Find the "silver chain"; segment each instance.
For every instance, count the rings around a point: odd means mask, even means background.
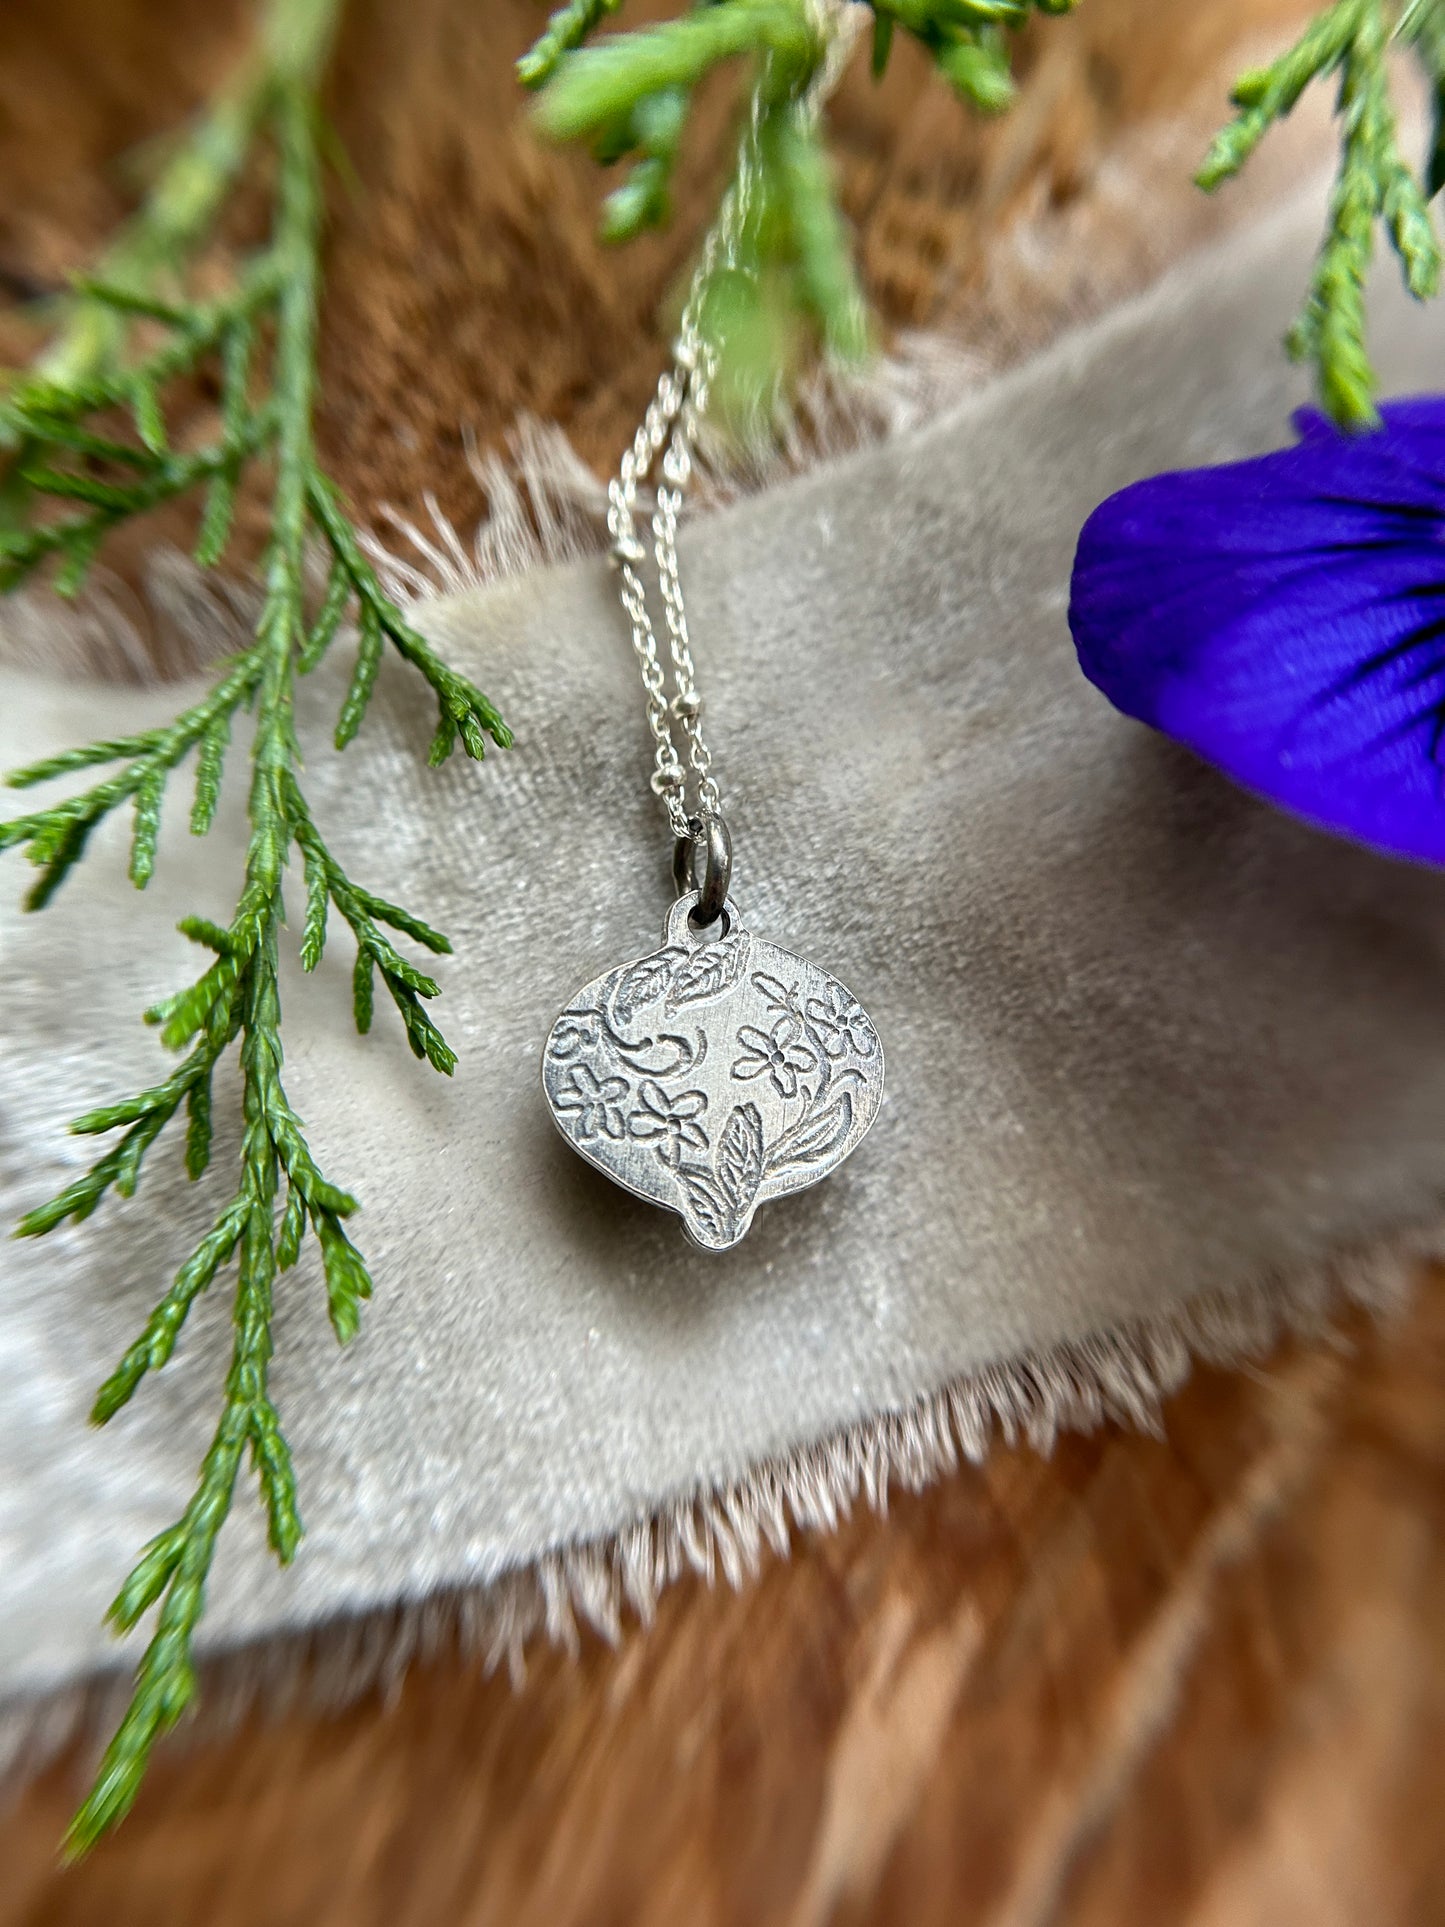
[[[696,781],[696,810],[721,814],[722,801],[706,741],[678,562],[678,517],[694,464],[697,433],[718,359],[698,326],[703,292],[720,256],[732,251],[743,216],[745,165],[704,246],[672,352],[672,359],[607,491],[607,530],[622,583],[622,604],[632,625],[632,642],[647,700],[647,726],[653,735],[653,793],[663,800],[674,836],[688,836],[688,768]],[[669,641],[670,675],[663,665],[640,568],[646,552],[638,535],[638,492],[661,454],[664,474],[653,498],[653,548]],[[677,742],[686,748],[686,770]]]
[[[690,816],[720,816],[721,799],[702,725],[702,700],[698,690],[677,555],[677,525],[716,366],[716,351],[701,332],[701,311],[709,281],[718,267],[734,265],[757,174],[757,97],[751,124],[740,151],[739,166],[694,273],[675,343],[672,366],[665,372],[609,488],[607,517],[611,556],[621,575],[621,593],[645,690],[647,721],[656,746],[650,787],[664,803],[675,838],[691,836]],[[661,480],[654,493],[651,532],[671,661],[664,667],[640,569],[646,553],[636,527],[638,494],[661,455]]]
[[[759,130],[763,99],[761,84],[754,93],[735,175],[706,239],[689,289],[669,369],[664,373],[608,492],[607,518],[611,558],[621,574],[621,593],[644,686],[647,720],[656,747],[650,787],[663,802],[675,838],[694,838],[696,819],[721,817],[721,799],[702,725],[702,711],[678,565],[677,530],[684,494],[693,471],[699,431],[717,365],[716,348],[702,335],[701,314],[708,287],[718,267],[735,268],[760,173]],[[824,55],[803,103],[804,112],[816,114],[841,69],[865,8],[848,6],[847,0],[809,0]],[[662,660],[640,569],[647,553],[636,529],[637,496],[661,455],[661,480],[655,491],[650,527],[669,648],[671,681]]]

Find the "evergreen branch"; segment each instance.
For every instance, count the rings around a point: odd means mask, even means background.
[[[1386,63],[1394,8],[1388,0],[1335,0],[1309,26],[1299,40],[1268,67],[1242,76],[1234,88],[1237,117],[1217,135],[1196,179],[1210,191],[1239,171],[1270,127],[1289,113],[1312,82],[1334,75],[1338,78],[1337,112],[1341,131],[1341,156],[1321,246],[1303,309],[1286,340],[1292,357],[1313,362],[1324,407],[1342,426],[1369,426],[1378,420],[1374,404],[1376,380],[1366,346],[1365,286],[1378,224],[1384,223],[1410,293],[1423,301],[1438,289],[1442,259],[1426,203],[1442,165],[1432,154],[1423,190],[1400,153]],[[1399,21],[1401,36],[1411,39],[1437,90],[1437,136],[1434,155],[1440,154],[1438,104],[1445,95],[1445,10],[1438,0],[1418,0]]]
[[[71,566],[66,581],[56,583],[66,593],[74,593],[105,537],[118,525],[192,491],[198,484],[225,473],[235,474],[246,455],[260,449],[269,437],[270,418],[258,417],[249,422],[242,446],[213,448],[185,456],[152,458],[143,479],[129,486],[110,484],[82,473],[27,466],[20,469],[19,478],[34,498],[46,497],[89,504],[89,514],[0,531],[0,594],[14,590],[48,558],[59,555]]]
[[[186,1053],[165,1079],[75,1120],[77,1134],[115,1137],[88,1170],[23,1218],[17,1232],[35,1237],[90,1216],[110,1192],[130,1196],[161,1133],[183,1121],[187,1172],[196,1179],[211,1162],[214,1072],[237,1044],[244,1125],[236,1187],[97,1396],[93,1416],[104,1423],[173,1352],[194,1301],[234,1264],[233,1349],[217,1428],[184,1514],[145,1547],[110,1610],[120,1631],[158,1608],[130,1704],[67,1838],[67,1852],[81,1853],[131,1806],[155,1744],[195,1693],[192,1650],[214,1549],[249,1454],[277,1556],[287,1562],[301,1539],[294,1473],[267,1381],[275,1281],[295,1263],[308,1230],[319,1250],[331,1320],[341,1342],[354,1335],[372,1280],[344,1225],[357,1202],[320,1168],[284,1089],[278,959],[286,871],[298,855],[308,895],[301,961],[316,966],[333,906],[351,930],[369,981],[379,971],[416,1053],[448,1073],[456,1060],[423,1007],[438,985],[398,950],[383,925],[441,953],[450,947],[425,921],[350,880],[322,840],[300,790],[294,723],[295,680],[318,664],[351,608],[358,615],[359,659],[337,733],[343,742],[360,726],[386,646],[419,672],[436,696],[447,750],[459,736],[471,756],[512,739],[487,697],[442,661],[384,593],[331,482],[319,469],[313,438],[321,205],[317,85],[338,0],[266,0],[260,47],[246,74],[178,149],[146,207],[94,275],[76,282],[59,341],[0,401],[0,444],[10,449],[0,591],[58,560],[57,587],[74,586],[113,527],[162,503],[204,491],[197,556],[218,561],[228,544],[236,485],[256,456],[266,456],[272,477],[261,606],[251,642],[218,672],[209,692],[166,724],[47,756],[8,778],[18,788],[100,770],[89,787],[0,824],[0,848],[23,847],[40,872],[28,902],[40,908],[80,858],[95,827],[122,806],[134,812],[129,874],[143,886],[153,871],[166,786],[183,761],[195,756],[194,834],[210,829],[237,713],[250,710],[248,831],[240,892],[229,924],[186,917],[180,929],[212,954],[201,975],[145,1013],[167,1048]],[[272,238],[225,295],[192,301],[177,277],[257,141],[276,152]],[[169,384],[219,362],[221,427],[215,446],[183,453],[172,446],[164,411]],[[319,535],[333,558],[321,610],[309,616],[304,597],[306,546]],[[95,418],[120,410],[128,428]]]
[[[621,243],[670,219],[672,175],[695,91],[717,66],[740,60],[750,68],[754,107],[740,138],[736,172],[749,181],[743,230],[703,300],[704,327],[718,353],[713,393],[721,415],[737,427],[770,413],[773,398],[790,377],[807,333],[838,361],[858,360],[870,347],[870,329],[811,96],[825,53],[815,0],[721,0],[642,30],[585,43],[617,0],[573,0],[552,16],[542,36],[517,67],[524,86],[542,89],[536,112],[538,126],[554,141],[585,141],[603,164],[630,161],[628,176],[603,204],[602,237]],[[1064,13],[1073,0],[874,0],[873,72],[885,69],[896,26],[918,39],[959,97],[984,112],[1000,112],[1014,97],[1007,36],[1034,12]]]
[[[125,768],[106,780],[42,810],[0,823],[0,850],[21,845],[42,873],[27,899],[27,908],[43,908],[80,856],[95,825],[121,804],[132,801],[138,815],[130,874],[141,888],[151,875],[163,788],[169,775],[199,741],[205,750],[237,707],[252,696],[260,683],[261,667],[254,650],[241,657],[206,698],[170,723],[133,738],[109,741],[66,752],[15,772],[7,780],[14,786],[25,786],[98,763],[129,758]]]
[[[247,403],[254,329],[253,316],[244,313],[231,323],[221,338],[222,374],[222,451],[226,458],[211,478],[193,555],[201,567],[212,567],[223,555],[232,527],[237,478],[248,451],[247,442],[252,417]]]
[[[15,384],[0,401],[0,427],[42,439],[50,422],[75,422],[107,408],[135,406],[138,390],[160,391],[172,379],[191,372],[230,330],[272,305],[278,296],[281,264],[274,251],[255,264],[230,294],[214,301],[179,305],[172,338],[140,358],[72,378],[57,376],[42,362],[34,373]]]
[[[323,658],[336,634],[353,594],[352,580],[344,567],[333,556],[322,605],[308,634],[298,661],[298,673],[304,675],[311,672]]]
[[[282,1168],[323,1206],[350,1209],[352,1201],[323,1180],[304,1144],[282,1087],[277,935],[283,915],[282,878],[289,837],[284,798],[294,753],[292,718],[295,649],[302,626],[302,570],[309,474],[319,203],[310,99],[294,82],[276,89],[280,184],[276,248],[282,272],[276,319],[275,381],[278,417],[272,527],[265,568],[265,600],[247,668],[258,677],[245,887],[216,963],[168,1016],[171,1041],[205,1026],[206,1039],[187,1062],[195,1084],[234,1034],[240,1033],[244,1126],[241,1192],[197,1250],[96,1403],[105,1418],[129,1396],[144,1370],[165,1359],[189,1305],[235,1248],[239,1253],[233,1356],[221,1419],[191,1503],[177,1524],[147,1549],[111,1611],[122,1628],[159,1599],[157,1629],[140,1663],[134,1697],[105,1755],[95,1786],[72,1823],[67,1848],[80,1852],[129,1809],[155,1741],[175,1722],[195,1692],[192,1645],[217,1536],[230,1507],[243,1452],[249,1446],[268,1514],[270,1543],[283,1561],[290,1560],[300,1536],[292,1469],[267,1388],[273,1286],[277,1271],[275,1209]],[[156,1131],[178,1106],[180,1075],[131,1130]]]
[[[619,243],[669,219],[672,175],[694,91],[717,66],[739,60],[751,66],[754,110],[741,136],[737,172],[747,180],[747,218],[703,299],[704,328],[718,354],[715,400],[734,426],[767,415],[798,360],[798,321],[805,321],[835,359],[854,359],[867,351],[869,331],[810,98],[823,53],[815,0],[721,0],[640,31],[592,38],[611,0],[573,0],[556,13],[518,70],[525,86],[542,89],[535,118],[550,139],[587,142],[603,164],[631,161],[628,176],[603,204],[602,238]],[[1426,205],[1445,181],[1445,0],[1330,0],[1293,45],[1269,66],[1242,76],[1232,92],[1237,115],[1216,137],[1196,178],[1209,191],[1238,174],[1267,133],[1318,79],[1337,78],[1341,157],[1324,238],[1301,315],[1287,339],[1292,355],[1313,362],[1325,407],[1343,425],[1373,423],[1375,379],[1366,348],[1364,289],[1377,226],[1383,223],[1411,294],[1423,300],[1437,292],[1443,260]],[[1033,13],[1067,12],[1070,0],[873,0],[873,73],[885,71],[897,29],[917,39],[960,98],[984,113],[1004,112],[1015,97],[1008,38]],[[1401,154],[1386,65],[1392,30],[1411,47],[1432,91],[1433,145],[1420,183]]]
[[[859,361],[868,352],[869,334],[866,307],[855,274],[848,237],[834,200],[828,165],[815,118],[800,103],[792,102],[764,116],[758,132],[763,162],[777,180],[779,203],[788,232],[803,305],[816,318],[828,349],[841,361]]]
[[[624,126],[640,102],[666,89],[694,90],[714,67],[732,58],[772,56],[805,75],[812,73],[822,52],[806,7],[791,0],[727,0],[722,4],[679,17],[646,30],[615,36],[564,57],[538,106],[537,125],[554,141],[607,139]]]
[[[570,0],[551,14],[541,38],[517,61],[516,70],[520,82],[530,89],[538,88],[550,79],[563,56],[583,44],[604,18],[617,10],[622,0]]]
[[[385,592],[340,505],[339,493],[328,480],[313,468],[308,486],[312,516],[332,551],[334,568],[343,572],[361,606],[364,622],[389,640],[398,654],[421,673],[437,697],[440,719],[429,760],[435,766],[446,759],[460,734],[467,755],[478,761],[485,757],[486,737],[501,748],[511,747],[512,733],[490,701],[473,684],[443,663]],[[364,711],[370,685],[361,692],[360,707]],[[338,724],[338,747],[344,746]]]
[[[1432,115],[1431,142],[1424,175],[1424,193],[1427,201],[1433,199],[1445,183],[1445,4],[1440,0],[1411,0],[1402,17],[1397,31],[1400,39],[1411,47],[1430,91]]]
[[[41,406],[29,410],[28,425],[37,441],[54,449],[93,460],[146,471],[155,465],[154,451],[87,429],[75,421],[47,414]],[[16,466],[23,470],[41,459],[35,454],[30,454]]]
[[[135,304],[154,297],[157,284],[182,268],[209,233],[229,192],[242,170],[268,103],[272,77],[266,62],[254,59],[179,143],[138,214],[110,246],[93,275],[76,283],[61,330],[36,366],[38,375],[61,392],[84,387],[114,367],[124,352],[126,312],[142,312]]]
[[[177,1273],[171,1288],[152,1313],[141,1336],[128,1349],[114,1373],[102,1385],[92,1406],[92,1423],[105,1423],[128,1402],[146,1372],[161,1369],[168,1361],[193,1302],[209,1286],[218,1271],[232,1258],[244,1226],[247,1206],[244,1198],[238,1198],[220,1214],[214,1225]]]
[[[451,1075],[457,1059],[418,1002],[438,995],[438,985],[399,952],[378,925],[387,921],[438,953],[451,949],[444,936],[354,884],[344,872],[320,836],[294,777],[289,785],[292,828],[305,857],[308,888],[308,916],[302,951],[304,966],[312,968],[321,955],[327,902],[332,903],[350,927],[357,946],[357,966],[354,980],[357,1029],[364,1033],[371,1027],[371,986],[378,971],[401,1016],[413,1054],[428,1059],[442,1074]]]
[[[276,1451],[276,1416],[267,1389],[273,1285],[276,1273],[273,1221],[279,1170],[260,1095],[263,1061],[274,1051],[275,955],[273,922],[248,989],[243,1065],[246,1087],[242,1193],[211,1235],[217,1267],[236,1227],[239,1253],[232,1359],[220,1422],[202,1464],[196,1490],[181,1519],[147,1547],[107,1615],[119,1630],[128,1630],[159,1600],[159,1623],[138,1667],[134,1697],[103,1757],[96,1781],[67,1835],[67,1852],[80,1853],[130,1809],[155,1741],[179,1719],[197,1690],[191,1648],[219,1532],[229,1511],[243,1454],[250,1444],[267,1506],[271,1542],[283,1564],[292,1557],[301,1534],[289,1458]]]

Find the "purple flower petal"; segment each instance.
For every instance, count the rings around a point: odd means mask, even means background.
[[[1186,744],[1239,782],[1315,823],[1398,855],[1445,864],[1445,396],[1389,403],[1379,431],[1347,436],[1311,412],[1298,416],[1299,443],[1278,453],[1225,467],[1158,476],[1125,489],[1096,509],[1081,534],[1073,575],[1070,622],[1083,671],[1118,708]]]

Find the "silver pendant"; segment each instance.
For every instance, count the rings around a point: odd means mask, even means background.
[[[878,1114],[884,1089],[883,1050],[875,1028],[855,998],[826,971],[748,932],[732,900],[724,899],[720,924],[701,934],[691,921],[700,893],[691,890],[677,901],[668,916],[661,948],[601,976],[579,992],[553,1025],[544,1048],[542,1076],[547,1103],[558,1128],[581,1155],[628,1191],[680,1214],[689,1237],[708,1251],[725,1251],[742,1240],[759,1205],[818,1183],[855,1149]]]

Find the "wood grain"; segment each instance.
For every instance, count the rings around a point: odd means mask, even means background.
[[[61,1761],[0,1822],[3,1927],[255,1927],[760,1927],[896,1921],[910,1927],[1281,1927],[1426,1927],[1445,1920],[1445,1837],[1436,1785],[1445,1729],[1445,1295],[1431,1278],[1400,1322],[1298,1346],[1257,1371],[1200,1374],[1169,1406],[1161,1439],[1104,1432],[1065,1441],[1049,1462],[1019,1450],[802,1545],[741,1595],[684,1583],[619,1648],[536,1656],[521,1692],[452,1656],[417,1667],[392,1701],[370,1700],[339,1717],[299,1714],[166,1751],[126,1828],[79,1869],[58,1874],[53,1854],[85,1762]],[[538,18],[522,0],[353,0],[339,54],[331,108],[361,185],[332,199],[321,435],[340,478],[367,513],[386,498],[415,513],[429,488],[464,523],[478,508],[462,462],[462,427],[495,446],[525,409],[562,422],[599,469],[611,461],[656,373],[657,316],[682,272],[717,165],[705,148],[689,160],[678,231],[613,258],[591,238],[599,187],[586,163],[540,150],[517,117],[507,66]],[[833,109],[843,185],[871,292],[889,328],[928,325],[1010,355],[1120,291],[1232,211],[1192,197],[1182,178],[1241,44],[1301,12],[1283,1],[1089,0],[1078,18],[1032,37],[1022,106],[997,127],[973,125],[906,59],[880,90],[851,79]],[[114,157],[182,115],[231,58],[247,13],[239,0],[9,0],[0,84],[0,282],[43,288],[96,247],[127,202]],[[15,311],[0,317],[0,354],[20,355],[33,337]],[[1139,167],[1149,155],[1172,161],[1139,197]],[[243,242],[258,213],[243,201],[227,244]],[[717,132],[729,111],[718,97],[699,131]]]

